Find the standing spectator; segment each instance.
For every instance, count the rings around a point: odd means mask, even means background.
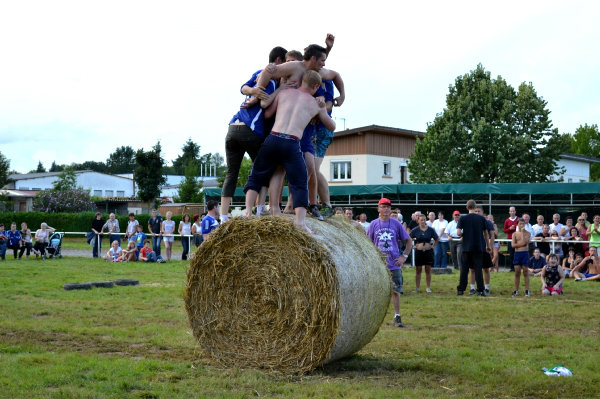
[[[420,292],[420,286],[422,270],[423,265],[425,267],[426,281],[426,292],[431,293],[432,291],[430,287],[431,283],[431,268],[434,262],[433,256],[434,249],[439,239],[438,235],[432,227],[428,226],[424,215],[421,215],[419,219],[419,226],[416,227],[411,231],[410,236],[415,244],[415,264],[416,268],[415,283],[416,288],[415,292]]]
[[[126,231],[125,238],[127,240],[131,240],[135,235],[137,230],[136,227],[139,223],[135,218],[135,214],[131,212],[128,216],[129,218]]]
[[[334,210],[334,216],[342,216],[344,215],[344,211],[342,207],[336,207]]]
[[[428,221],[427,219],[426,224],[428,227],[432,227],[435,220],[435,213],[433,212],[429,212],[428,215]],[[419,220],[417,220],[419,223],[420,224]]]
[[[573,218],[569,216],[566,219],[566,221],[562,231],[560,234],[561,238],[563,238],[569,234],[572,227],[574,227],[573,220]]]
[[[459,270],[461,266],[462,262],[462,238],[458,235],[457,228],[457,224],[460,217],[460,213],[457,209],[453,213],[453,219],[450,223],[449,221],[446,231],[449,241],[449,246],[453,265],[454,269]]]
[[[496,224],[495,223],[494,218],[492,214],[489,214],[487,217],[490,222],[491,222],[494,229],[490,238],[493,240],[493,246],[492,263],[494,266],[497,273],[499,270],[499,251],[500,243],[497,241],[498,237],[498,228]]]
[[[583,241],[583,240],[579,233],[579,229],[573,225],[567,234],[564,238],[565,241]],[[579,242],[580,243],[574,243],[570,242],[563,244],[563,253],[568,254],[569,248],[573,248],[575,253],[583,253],[584,251],[583,247],[583,243]],[[564,265],[563,268],[564,270]]]
[[[482,254],[482,270],[484,281],[484,292],[486,295],[490,295],[490,285],[491,279],[490,270],[493,266],[491,251],[484,251]],[[489,248],[493,248],[494,240],[493,236],[494,226],[490,220],[488,220],[481,205],[476,205],[476,213],[484,218],[488,228],[484,233],[484,237],[486,244],[489,244]],[[476,295],[475,284],[475,274],[474,269],[470,269],[470,283],[471,289],[469,293],[471,295]]]
[[[540,248],[541,253],[544,257],[550,254],[550,244],[549,242],[551,239],[549,226],[545,224],[542,229],[542,232],[537,235],[533,239],[537,244],[537,248]]]
[[[541,233],[544,225],[544,216],[542,215],[538,215],[536,220],[537,222],[536,224],[532,226],[533,233],[533,237],[534,237]]]
[[[588,215],[587,212],[582,212],[580,216],[584,220],[584,224],[586,227],[587,228],[589,227],[591,223],[586,219],[588,219]]]
[[[530,237],[529,232],[524,229],[524,221],[521,217],[518,222],[519,231],[512,234],[512,245],[514,249],[514,259],[513,263],[515,271],[514,282],[514,286],[515,288],[512,294],[513,298],[519,295],[518,290],[520,283],[520,278],[521,272],[523,272],[525,291],[525,296],[530,297],[529,284],[528,262],[529,260],[528,248]]]
[[[560,215],[556,212],[553,216],[553,223],[549,225],[550,229],[550,234],[552,231],[556,231],[560,236],[562,229],[563,231],[564,226],[560,221]]]
[[[403,291],[403,284],[402,267],[406,259],[412,248],[412,240],[406,232],[399,221],[391,218],[391,201],[386,198],[381,198],[378,203],[378,208],[379,218],[372,221],[369,227],[368,237],[374,244],[386,257],[387,266],[392,275],[392,280],[394,285],[393,292],[393,304],[395,313],[394,318],[394,325],[398,327],[404,327],[401,319],[400,310],[400,295]],[[398,243],[400,241],[405,241],[405,250],[401,254]]]
[[[33,247],[32,244],[32,235],[30,230],[25,222],[24,221],[21,225],[21,234],[22,240],[21,245],[21,249],[19,253],[19,259],[21,259],[24,252],[27,251],[26,254],[26,259],[28,259]]]
[[[362,231],[366,232],[363,227],[358,220],[354,220],[353,217],[353,212],[352,208],[345,208],[344,211],[344,217],[348,222],[354,226],[356,226]]]
[[[92,220],[91,229],[95,235],[95,239],[92,252],[93,254],[93,258],[97,258],[101,250],[102,234],[103,227],[105,223],[100,212],[97,212],[93,221]]]
[[[447,253],[449,249],[449,240],[448,235],[446,231],[448,225],[448,221],[444,218],[444,214],[440,211],[438,214],[438,219],[433,222],[431,227],[434,229],[439,238],[438,242],[434,249],[434,267],[441,268],[447,268]]]
[[[552,230],[550,234],[551,243],[550,254],[554,253],[558,256],[560,261],[564,257],[563,254],[561,238],[558,233],[554,230]]]
[[[588,241],[588,237],[587,232],[588,228],[585,225],[585,220],[584,218],[580,216],[577,220],[575,227],[577,227],[579,231],[579,236],[581,237],[582,241]],[[586,252],[589,248],[589,244],[587,243],[583,243],[582,246],[582,253]]]
[[[482,268],[483,260],[483,251],[492,252],[489,244],[489,240],[485,240],[486,233],[488,230],[488,225],[483,217],[476,213],[477,203],[471,199],[467,201],[466,207],[469,214],[461,216],[458,222],[458,235],[463,238],[463,248],[462,267],[460,273],[459,285],[457,287],[457,295],[463,295],[467,286],[469,271],[471,268],[475,270],[475,276],[477,287],[477,292],[479,296],[486,296],[485,291]]]
[[[541,272],[542,288],[542,295],[562,295],[562,284],[565,280],[565,276],[563,271],[559,263],[558,257],[554,254],[549,254],[548,264],[544,266]]]
[[[407,231],[409,234],[412,230],[413,229],[419,225],[418,221],[421,214],[421,212],[420,211],[416,211],[411,215],[411,219],[409,222],[407,226]]]
[[[203,240],[206,241],[210,233],[216,229],[219,225],[217,220],[219,216],[218,204],[215,200],[210,200],[207,204],[207,208],[208,212],[206,216],[202,219],[202,230]]]
[[[5,260],[5,254],[7,249],[8,241],[8,237],[3,223],[0,223],[0,259]]]
[[[595,247],[597,250],[600,245],[600,215],[595,215],[593,218],[593,224],[590,225],[587,231],[587,235],[589,242],[589,247]]]
[[[192,233],[194,237],[194,246],[199,247],[203,241],[202,231],[201,220],[199,214],[195,214],[193,218]]]
[[[190,215],[186,213],[183,217],[180,223],[179,222],[178,232],[181,236],[183,250],[182,255],[182,260],[187,260],[187,256],[189,252],[191,237],[187,237],[191,235],[191,220]]]
[[[49,226],[44,222],[42,222],[40,227],[35,234],[35,241],[34,250],[40,253],[43,259],[46,259],[45,253],[45,249],[48,243],[49,239],[49,235],[55,231],[55,229]]]
[[[151,212],[151,217],[148,221],[148,229],[152,236],[152,247],[157,257],[161,255],[161,243],[162,239],[161,232],[161,228],[163,220],[161,216],[157,214],[157,210],[153,209]]]
[[[8,238],[8,242],[7,249],[13,249],[14,259],[17,259],[17,255],[21,244],[22,238],[21,234],[16,228],[16,222],[12,222],[10,230],[5,233]]]
[[[120,234],[119,236],[120,231],[118,219],[117,220],[114,213],[110,213],[109,218],[103,226],[102,231],[106,228],[109,234],[109,239],[110,243],[116,240],[120,246],[121,241]]]
[[[518,222],[518,219],[516,215],[516,209],[513,205],[509,209],[509,218],[505,219],[503,232],[507,234],[507,239],[511,240],[513,234],[516,230]],[[510,240],[507,245],[510,257],[511,272],[514,270],[514,250],[512,246],[512,242]]]
[[[524,229],[530,233],[530,237],[534,237],[535,235],[534,236],[533,226],[529,223],[530,221],[530,216],[528,213],[524,213],[523,212],[522,217],[524,220]],[[529,255],[530,256],[532,256],[534,248],[536,247],[535,243],[534,243],[530,240],[528,249]]]
[[[166,220],[163,220],[161,227],[161,233],[164,239],[167,260],[171,260],[172,251],[172,247],[174,240],[175,223],[172,219],[172,212],[167,210],[166,216]]]
[[[367,232],[370,224],[367,220],[367,216],[365,213],[361,213],[359,217],[359,221],[366,233]]]

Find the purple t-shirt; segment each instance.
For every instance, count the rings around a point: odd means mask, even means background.
[[[371,221],[368,231],[368,236],[373,242],[383,253],[387,255],[387,265],[389,270],[400,269],[400,266],[395,265],[394,262],[400,255],[400,250],[398,244],[399,240],[403,241],[409,239],[409,235],[398,220],[390,218],[388,221],[383,221],[379,218]]]

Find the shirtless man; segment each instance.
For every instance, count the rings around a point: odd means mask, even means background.
[[[600,259],[597,252],[598,251],[597,247],[590,247],[589,250],[590,255],[586,257],[574,268],[573,273],[574,278],[575,276],[575,281],[596,281],[600,280]],[[587,272],[582,272],[586,267],[587,264]]]
[[[265,140],[258,154],[244,190],[246,194],[246,216],[250,216],[252,207],[262,186],[268,186],[270,178],[277,165],[282,165],[286,172],[290,188],[292,193],[297,226],[307,232],[311,232],[305,224],[306,208],[308,202],[307,171],[299,144],[305,127],[313,117],[317,116],[331,130],[335,130],[335,122],[328,116],[324,103],[316,100],[312,97],[321,83],[321,76],[316,72],[308,69],[302,78],[302,83],[300,89],[288,89],[280,91],[272,104],[267,110],[265,116],[269,117],[277,110],[275,121],[272,132]]]
[[[529,277],[528,268],[529,254],[528,249],[531,236],[529,232],[525,228],[525,223],[523,218],[519,218],[517,226],[519,228],[512,235],[511,243],[514,250],[514,259],[513,263],[515,271],[515,278],[514,276],[515,288],[512,297],[518,296],[518,290],[520,283],[521,270],[523,272],[525,289],[525,296],[530,297],[529,284]]]
[[[288,83],[300,81],[304,73],[308,70],[317,71],[324,80],[332,80],[337,89],[340,94],[333,102],[334,106],[341,106],[345,98],[344,84],[340,74],[332,70],[324,69],[325,61],[327,57],[327,50],[319,45],[311,44],[305,49],[303,61],[292,61],[277,65],[269,64],[261,73],[258,78],[257,86],[264,89],[271,79],[285,78]]]

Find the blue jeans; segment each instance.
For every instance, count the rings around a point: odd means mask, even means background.
[[[160,256],[161,254],[161,248],[162,236],[158,235],[154,235],[156,236],[152,236],[152,246],[153,250],[156,254],[156,256]]]
[[[151,252],[147,257],[147,262],[154,263],[158,261],[159,260],[163,260],[161,256],[159,254],[158,256],[153,252]]]
[[[1,241],[0,244],[0,258],[3,260],[5,260],[5,255],[7,247],[7,242],[5,241]]]
[[[449,248],[449,244],[446,240],[446,242],[439,241],[437,245],[435,246],[434,251],[434,267],[447,268],[447,252]]]
[[[187,260],[187,256],[189,251],[190,243],[190,238],[188,237],[182,237],[182,245],[183,247],[182,260]]]
[[[92,249],[93,257],[96,258],[98,257],[99,252],[101,252],[101,248],[102,236],[97,234],[96,235],[96,240],[95,244]]]

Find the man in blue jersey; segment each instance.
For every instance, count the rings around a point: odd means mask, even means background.
[[[250,106],[246,105],[231,119],[225,141],[226,153],[227,171],[222,190],[221,207],[222,221],[225,222],[228,218],[230,204],[236,188],[240,167],[246,152],[254,162],[265,135],[263,109],[258,101],[252,101]],[[276,80],[271,80],[262,88],[256,87],[256,78],[261,71],[257,71],[241,88],[242,93],[253,97],[258,100],[269,101],[269,95],[275,92],[277,85]],[[269,53],[269,63],[281,64],[285,59],[286,50],[281,47],[276,47]],[[268,102],[262,105],[268,106]]]
[[[273,130],[261,147],[255,161],[245,189],[246,195],[246,215],[250,216],[252,207],[262,186],[267,186],[275,168],[280,164],[285,169],[292,194],[297,226],[307,232],[311,232],[305,224],[306,208],[308,201],[307,172],[306,167],[300,147],[300,142],[305,128],[313,117],[318,117],[331,130],[335,129],[335,123],[327,114],[324,102],[319,102],[312,97],[321,84],[321,76],[314,71],[310,70],[304,74],[300,89],[286,89],[279,92],[271,106],[267,109],[266,118],[277,111]]]
[[[219,225],[217,219],[219,216],[218,208],[218,204],[215,200],[211,200],[207,202],[207,215],[202,219],[201,228],[204,242],[207,240],[210,233],[216,229]]]

